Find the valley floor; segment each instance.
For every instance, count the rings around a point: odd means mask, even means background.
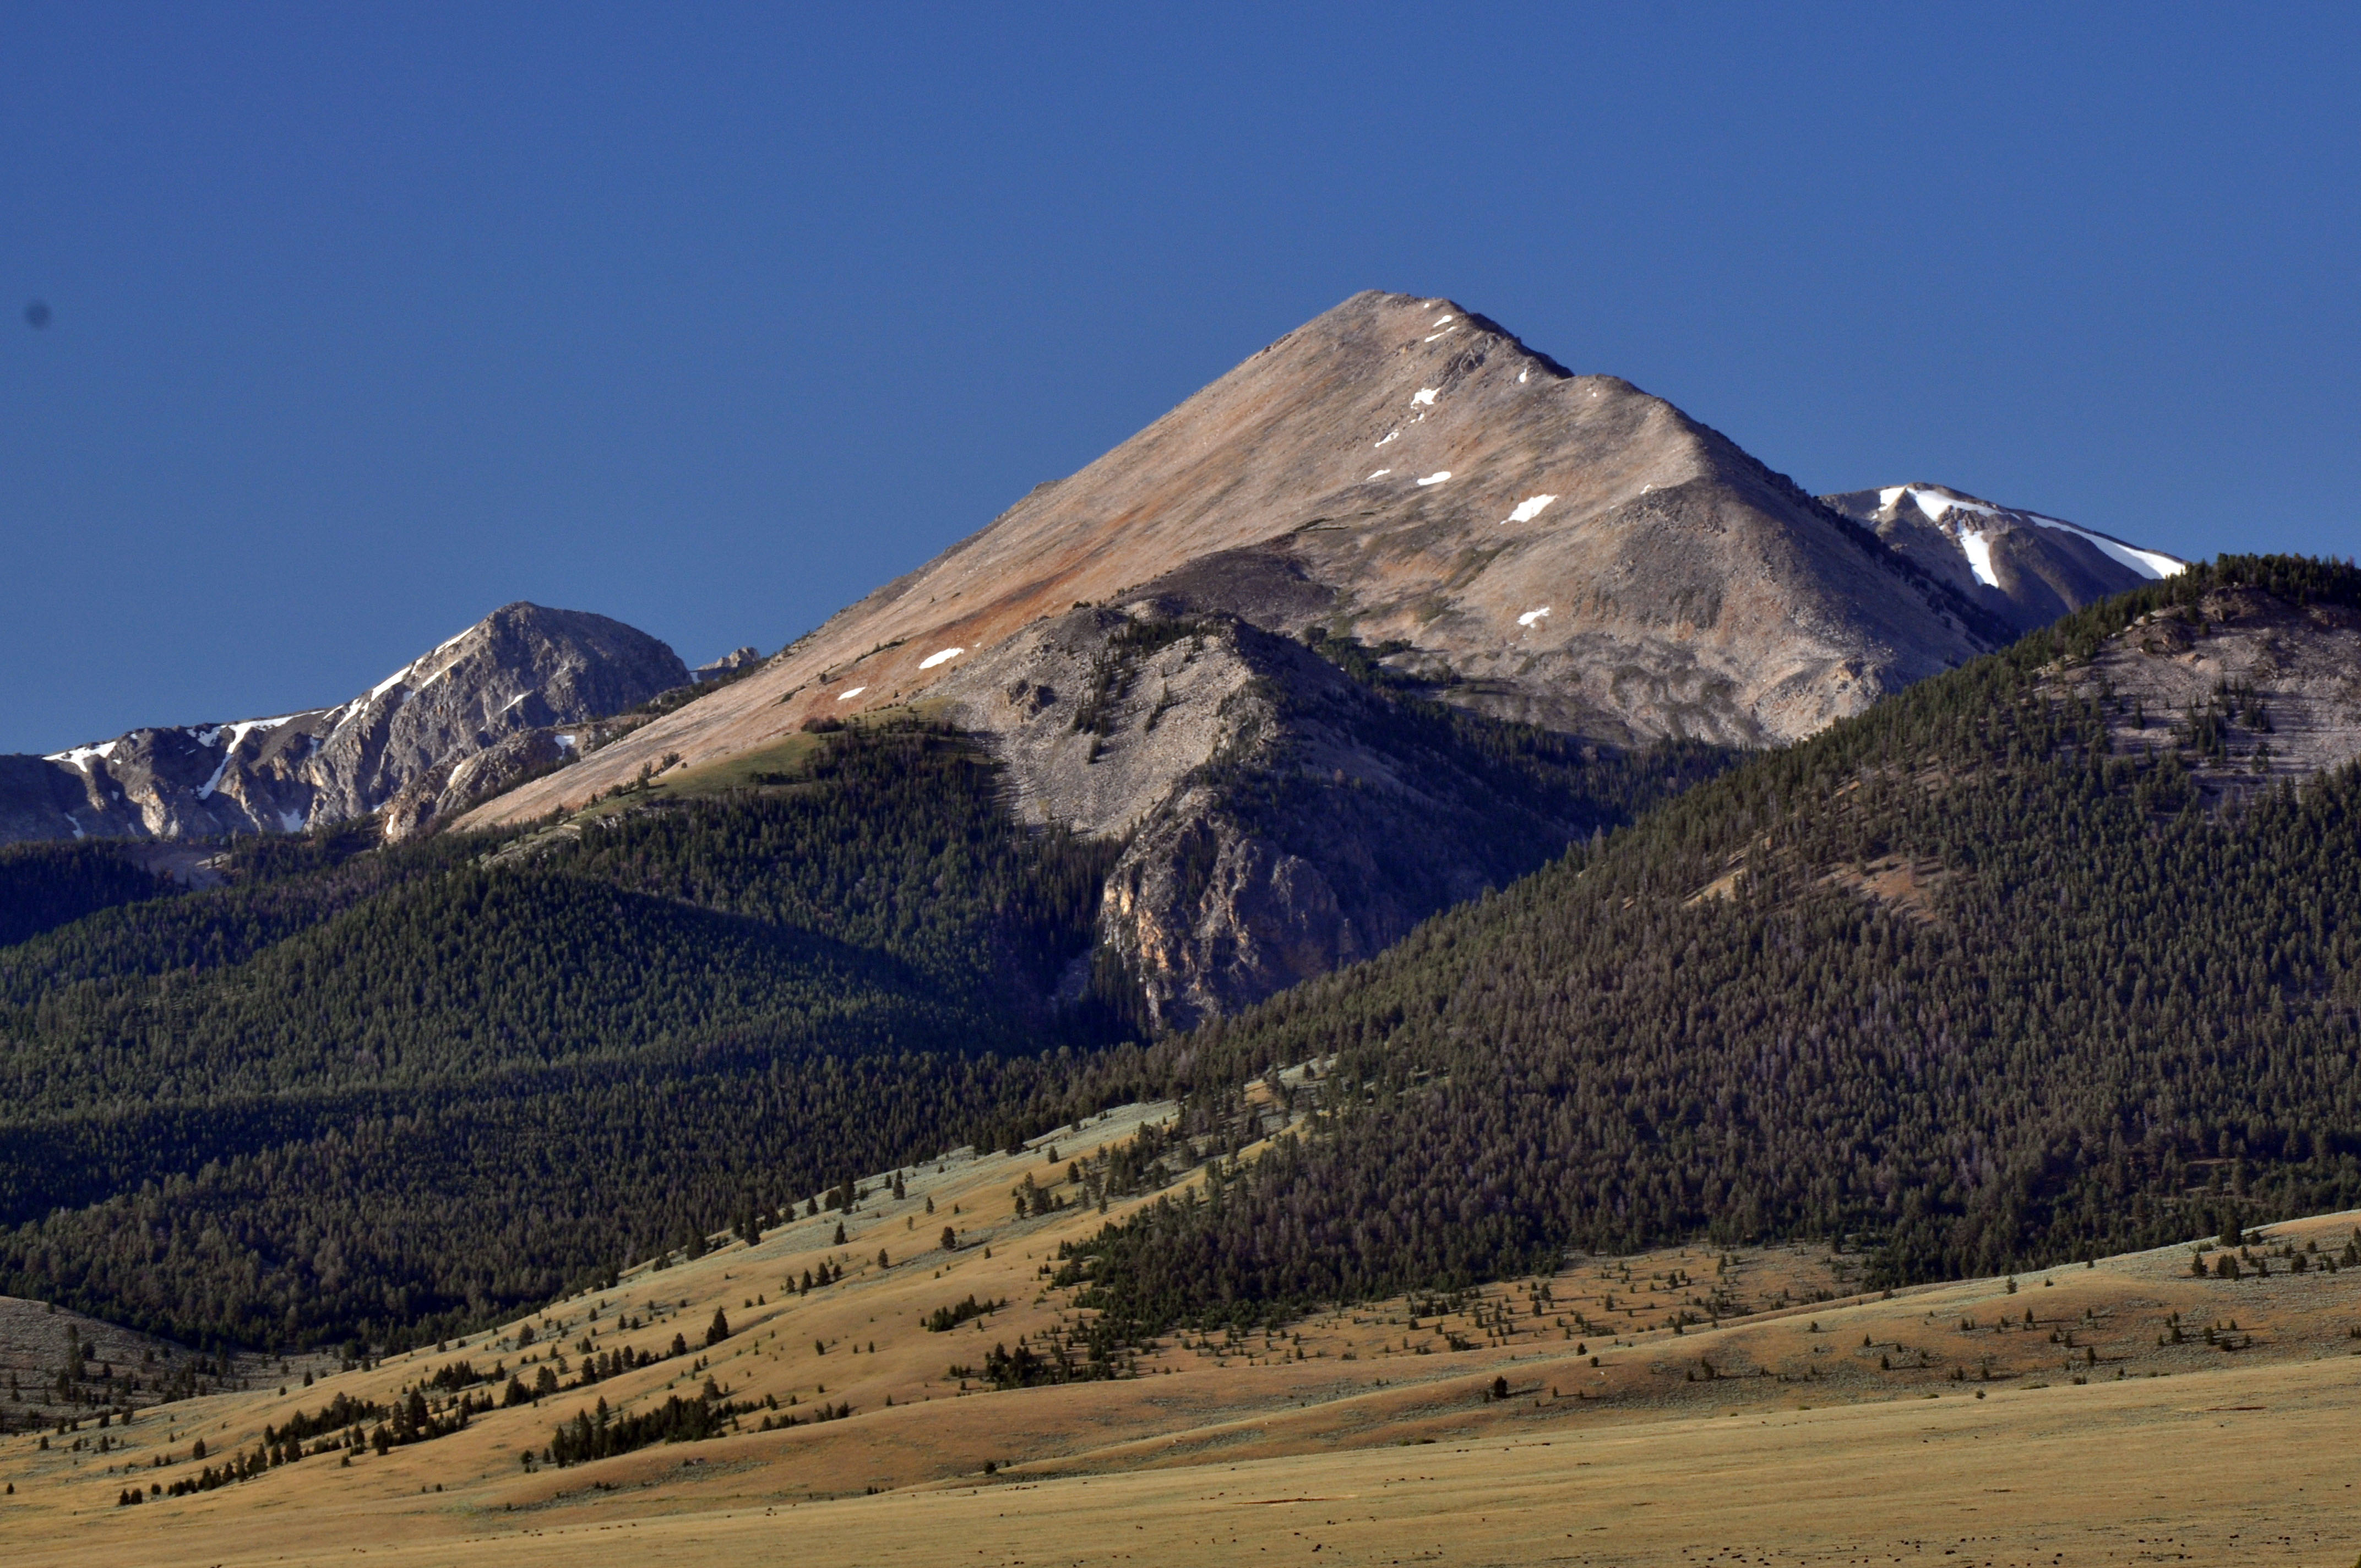
[[[500,1332],[318,1380],[172,1402],[121,1426],[0,1438],[0,1535],[12,1565],[389,1561],[400,1564],[668,1563],[1314,1563],[2048,1564],[2239,1560],[2345,1564],[2361,1553],[2361,1268],[2329,1268],[2357,1233],[2352,1213],[2273,1226],[2238,1279],[2191,1276],[2193,1244],[2022,1277],[1851,1295],[1850,1259],[1816,1248],[1689,1249],[1597,1260],[1455,1299],[1379,1302],[1241,1337],[1174,1335],[1141,1355],[1137,1377],[987,1393],[959,1375],[996,1344],[1047,1346],[1079,1317],[1042,1275],[1060,1245],[1105,1223],[1093,1208],[1013,1218],[1024,1179],[1069,1194],[1064,1164],[1165,1113],[1148,1106],[1053,1135],[1024,1156],[955,1157],[906,1171],[906,1197],[873,1193],[844,1223],[826,1213],[563,1303]],[[451,1361],[577,1377],[584,1354],[667,1347],[677,1332],[691,1350],[384,1453],[316,1454],[210,1492],[120,1506],[121,1492],[190,1477],[199,1435],[215,1462],[342,1393],[383,1402]],[[748,1408],[736,1433],[558,1468],[521,1457],[596,1400],[632,1414],[710,1378]],[[944,1332],[919,1319],[969,1297],[1006,1306]],[[825,1260],[846,1270],[838,1285],[793,1289]],[[733,1334],[708,1353],[701,1339],[717,1306]]]

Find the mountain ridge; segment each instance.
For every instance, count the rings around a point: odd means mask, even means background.
[[[197,725],[143,727],[115,738],[38,756],[0,756],[0,841],[94,838],[168,839],[296,831],[363,818],[392,806],[391,837],[414,833],[439,812],[565,759],[574,743],[559,730],[630,707],[689,681],[686,666],[661,641],[609,618],[518,601],[502,607],[343,704],[260,718]]]
[[[1295,577],[1309,589],[1295,607],[1370,643],[1406,642],[1399,660],[1444,673],[1446,701],[1622,745],[1672,736],[1748,745],[1791,740],[1894,688],[1997,645],[1967,600],[1879,550],[1861,525],[1818,503],[1716,432],[1616,377],[1578,375],[1450,300],[1364,292],[1280,337],[1079,472],[1038,487],[983,528],[865,596],[791,645],[758,675],[668,717],[568,773],[529,785],[473,812],[472,822],[518,821],[575,805],[675,751],[690,766],[768,742],[806,721],[923,696],[966,660],[1077,604],[1126,604],[1211,557]],[[1273,625],[1197,573],[1198,601],[1289,635],[1305,624]]]
[[[1330,1085],[1311,1134],[1241,1173],[1222,1202],[1163,1209],[1106,1235],[1068,1271],[1094,1284],[1080,1303],[1137,1326],[1261,1321],[1285,1304],[1457,1285],[1522,1272],[1569,1246],[1620,1252],[1665,1237],[1825,1236],[1872,1252],[1887,1284],[2062,1261],[2132,1240],[2342,1206],[2361,1195],[2361,952],[2348,928],[2361,859],[2361,572],[2329,562],[2229,556],[2118,596],[1792,748],[1755,759],[1500,894],[1432,920],[1387,953],[1157,1047],[1099,1090],[1110,1099],[1185,1092],[1184,1129],[1219,1140],[1254,1116],[1241,1085],[1309,1061]]]

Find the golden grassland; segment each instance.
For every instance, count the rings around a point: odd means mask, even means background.
[[[1136,1377],[995,1392],[952,1374],[997,1344],[1045,1346],[1083,1318],[1048,1279],[1059,1246],[1123,1215],[1073,1203],[1065,1165],[1169,1111],[1138,1106],[1052,1135],[1021,1156],[959,1157],[906,1168],[906,1198],[872,1190],[849,1217],[825,1213],[563,1302],[497,1332],[344,1372],[144,1409],[127,1428],[0,1439],[0,1538],[11,1564],[235,1563],[391,1559],[401,1563],[736,1563],[764,1553],[803,1563],[1429,1563],[2051,1564],[2243,1559],[2347,1564],[2361,1552],[2361,1269],[2331,1270],[2361,1215],[2273,1225],[2237,1280],[2191,1274],[2193,1244],[2004,1279],[1860,1293],[1855,1259],[1814,1247],[1676,1248],[1625,1258],[1578,1258],[1554,1277],[1503,1282],[1457,1298],[1367,1303],[1246,1335],[1179,1333],[1142,1351]],[[341,1393],[386,1403],[452,1360],[574,1378],[588,1354],[667,1349],[677,1333],[692,1350],[390,1452],[313,1455],[209,1492],[121,1506],[121,1492],[194,1476],[199,1436],[215,1463]],[[750,1409],[734,1433],[561,1468],[537,1462],[557,1423],[601,1400],[624,1414],[694,1393],[709,1377]],[[971,1295],[1005,1307],[943,1333],[920,1320]],[[1018,1220],[1012,1194],[1027,1178],[1071,1201],[1057,1212]],[[800,1291],[823,1261],[845,1269],[840,1284]],[[708,1351],[702,1340],[718,1307],[733,1332]]]

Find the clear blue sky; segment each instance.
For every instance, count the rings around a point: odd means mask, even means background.
[[[979,525],[1036,482],[1071,471],[1288,328],[1365,286],[1451,295],[1577,369],[1617,373],[1674,400],[1817,491],[1923,477],[2034,507],[2176,552],[2361,550],[2361,6],[2121,5],[1096,7],[116,5],[0,4],[0,749],[47,750],[148,723],[222,719],[339,700],[510,598],[599,610],[662,635],[693,663],[746,641],[768,651]]]

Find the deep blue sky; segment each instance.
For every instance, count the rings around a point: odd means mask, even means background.
[[[1450,6],[1060,8],[448,6],[119,6],[0,4],[0,749],[49,750],[144,723],[223,719],[340,700],[509,598],[599,610],[661,634],[693,663],[743,641],[769,650],[983,522],[1036,482],[1071,471],[1285,330],[1365,286],[1451,295],[1577,369],[1617,373],[1675,401],[1816,490],[1931,478],[2191,555],[2259,547],[2349,554],[2361,546],[2361,9],[2354,6]]]

